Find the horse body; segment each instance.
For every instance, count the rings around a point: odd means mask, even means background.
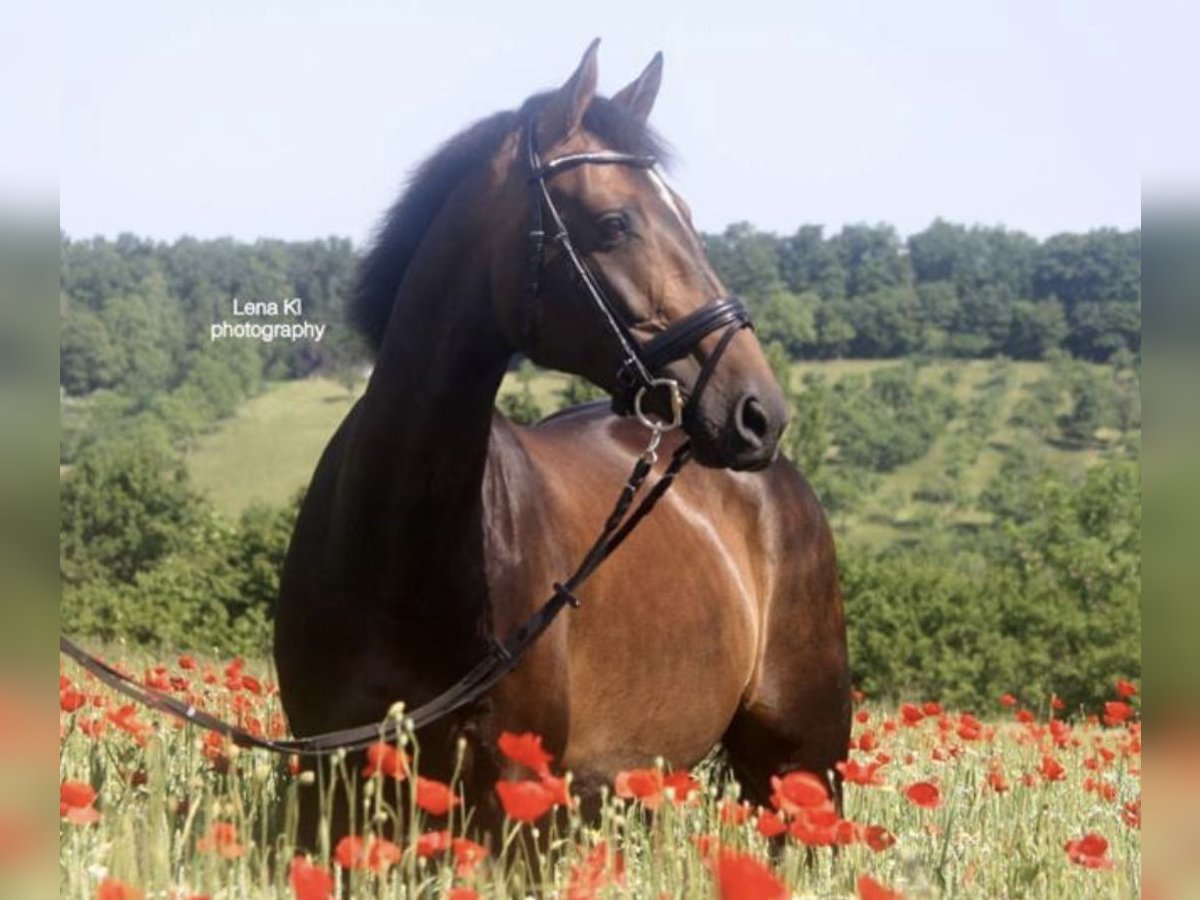
[[[538,298],[521,295],[523,231],[511,209],[528,209],[529,197],[516,126],[531,114],[524,110],[465,132],[474,151],[450,143],[430,164],[447,186],[436,196],[419,180],[395,216],[423,218],[418,234],[381,237],[380,250],[406,253],[403,271],[377,293],[376,363],[365,393],[326,448],[303,503],[284,568],[276,614],[275,654],[283,703],[294,733],[304,735],[380,721],[399,699],[414,708],[449,687],[536,609],[588,551],[649,432],[596,406],[575,409],[525,429],[494,413],[495,394],[515,350],[613,388],[611,351],[566,269],[548,267]],[[421,770],[449,778],[465,741],[464,779],[486,827],[491,784],[506,768],[493,749],[498,731],[537,731],[585,793],[621,769],[662,759],[689,767],[721,743],[749,798],[765,802],[771,775],[796,767],[825,774],[846,754],[850,716],[845,634],[831,533],[812,491],[790,462],[775,457],[783,400],[750,331],[697,337],[691,358],[669,364],[677,379],[714,369],[688,429],[700,465],[688,466],[650,516],[578,592],[581,608],[567,610],[491,693],[420,732]],[[599,244],[587,257],[607,289],[620,292],[638,326],[653,329],[721,290],[679,201],[655,178],[607,164],[559,175],[554,187],[570,221],[588,224],[588,206],[621,204],[631,236]],[[545,145],[591,152],[596,140],[580,123],[598,121],[618,143],[623,129],[642,127],[594,100],[594,46],[569,83],[535,112]],[[645,116],[658,82],[655,62],[624,94],[634,113]],[[303,810],[315,829],[315,801]],[[616,130],[604,125],[606,115],[618,115]]]

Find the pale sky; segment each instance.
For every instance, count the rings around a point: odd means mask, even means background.
[[[583,3],[447,2],[81,2],[73,0],[61,11],[60,224],[71,237],[129,232],[166,240],[180,235],[303,238],[342,234],[361,244],[420,159],[465,125],[566,79],[591,38],[600,36],[600,92],[612,94],[637,74],[657,49],[666,55],[664,83],[652,121],[678,150],[671,180],[692,206],[698,226],[712,232],[740,220],[788,234],[804,223],[890,222],[907,235],[939,216],[964,223],[1002,224],[1040,236],[1101,226],[1136,227],[1140,220],[1142,144],[1138,84],[1139,23],[1134,3],[1104,2],[755,2],[683,3],[601,0]]]

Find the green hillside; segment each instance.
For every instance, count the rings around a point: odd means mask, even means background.
[[[999,470],[1005,454],[1018,443],[1028,446],[1037,439],[1008,423],[1012,412],[1050,368],[1043,362],[1011,362],[1006,387],[991,414],[987,442],[955,481],[956,503],[929,502],[920,498],[930,495],[944,474],[955,439],[965,428],[965,417],[973,407],[975,395],[989,379],[992,366],[987,360],[933,362],[921,371],[922,381],[947,385],[961,408],[923,457],[881,475],[858,510],[833,516],[842,537],[875,545],[887,543],[930,522],[931,517],[971,527],[987,524],[988,518],[972,501]],[[321,452],[357,395],[331,379],[314,378],[271,384],[267,390],[243,404],[236,415],[199,440],[186,459],[195,483],[223,510],[236,514],[255,501],[284,502],[307,483]],[[845,360],[798,363],[792,369],[796,387],[806,373],[821,373],[832,383],[851,375],[867,375],[881,368],[903,365],[901,361]],[[567,377],[554,373],[539,373],[529,382],[533,398],[543,413],[556,408]],[[1043,453],[1054,465],[1076,472],[1095,460],[1099,451],[1094,448],[1077,449],[1041,444]],[[509,375],[501,394],[518,391],[518,379]]]

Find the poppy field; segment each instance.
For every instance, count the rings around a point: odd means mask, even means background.
[[[420,745],[413,739],[370,747],[365,767],[334,761],[330,778],[315,779],[293,760],[235,748],[217,736],[127,703],[71,663],[60,671],[60,896],[74,900],[381,897],[565,897],[716,897],[726,900],[795,897],[1137,897],[1141,890],[1141,735],[1139,686],[1122,680],[1110,687],[1111,699],[1095,710],[1066,710],[1057,698],[1003,694],[989,709],[947,710],[934,700],[886,705],[857,694],[851,751],[842,771],[845,803],[839,814],[818,774],[795,772],[774,780],[770,804],[759,808],[742,801],[717,756],[686,772],[663,761],[617,774],[596,816],[582,817],[570,778],[534,734],[500,734],[497,747],[510,766],[493,790],[506,815],[503,833],[485,847],[470,830],[472,804],[456,782],[444,783],[420,775]],[[287,731],[273,683],[240,659],[219,665],[183,656],[168,663],[124,667],[130,677],[266,735],[281,736]],[[300,791],[328,792],[353,780],[366,782],[366,800],[355,833],[313,854],[298,853],[294,844]]]

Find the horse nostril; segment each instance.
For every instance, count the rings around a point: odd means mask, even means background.
[[[769,422],[766,413],[757,397],[751,395],[742,399],[737,410],[736,423],[738,434],[749,447],[758,448],[762,446],[768,434],[769,428]]]

